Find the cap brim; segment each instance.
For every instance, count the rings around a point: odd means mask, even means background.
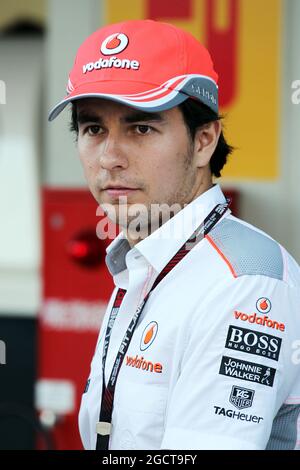
[[[212,106],[210,102],[206,103],[204,97],[200,97],[191,90],[196,89],[192,82],[196,80],[198,89],[200,84],[205,88],[209,87],[217,96],[217,86],[215,82],[207,77],[195,75],[189,75],[174,78],[160,86],[142,82],[110,81],[93,82],[87,83],[76,88],[53,108],[50,112],[48,117],[49,121],[53,121],[69,103],[80,99],[93,98],[101,98],[111,100],[126,105],[130,107],[148,112],[158,112],[173,108],[183,102],[191,96],[199,99],[217,112],[217,105]]]

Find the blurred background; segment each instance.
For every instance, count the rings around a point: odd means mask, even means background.
[[[64,96],[68,77],[78,47],[87,36],[102,25],[127,19],[151,18],[171,22],[191,32],[207,46],[213,57],[220,79],[220,98],[226,137],[236,149],[218,182],[227,193],[232,195],[235,214],[265,231],[287,248],[300,263],[300,211],[300,103],[300,96],[296,87],[300,88],[300,0],[164,0],[4,0],[0,0],[0,449],[82,449],[77,424],[77,414],[102,318],[114,285],[105,265],[105,247],[110,243],[96,238],[95,229],[100,217],[96,215],[96,203],[87,191],[78,158],[73,136],[68,130],[70,115],[66,110],[51,125],[47,121],[48,111]]]

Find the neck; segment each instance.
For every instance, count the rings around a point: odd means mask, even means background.
[[[213,187],[213,183],[211,179],[211,178],[207,180],[203,180],[200,185],[190,198],[182,204],[182,210],[184,206],[190,203],[197,198],[202,194]],[[133,248],[137,243],[146,238],[153,232],[149,231],[149,227],[148,226],[145,235],[141,234],[140,238],[133,237],[129,230],[127,231],[124,227],[124,233],[128,241],[131,248]],[[165,223],[166,221],[163,222],[163,223],[159,225],[159,227]],[[156,226],[155,231],[157,228]]]

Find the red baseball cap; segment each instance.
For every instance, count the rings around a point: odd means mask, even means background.
[[[70,102],[84,98],[104,98],[119,102],[136,109],[151,112],[157,112],[169,109],[178,105],[190,97],[200,101],[218,113],[218,76],[214,69],[211,57],[206,48],[189,33],[182,30],[171,24],[149,20],[131,20],[106,26],[98,30],[89,36],[79,48],[73,67],[70,73],[67,88],[67,95],[50,111],[49,121],[53,120],[66,106]]]

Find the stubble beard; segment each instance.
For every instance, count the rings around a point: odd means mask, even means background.
[[[180,186],[179,184],[173,193],[168,194],[164,201],[160,199],[152,199],[150,204],[127,204],[127,197],[120,198],[119,203],[115,204],[100,204],[105,214],[114,224],[119,225],[125,234],[138,241],[145,238],[155,231],[172,218],[189,203],[193,198],[193,189],[197,178],[196,171],[192,169],[192,159],[193,155],[190,142],[188,148],[184,156],[180,155],[177,156],[177,162],[182,161],[182,173],[184,180]]]

